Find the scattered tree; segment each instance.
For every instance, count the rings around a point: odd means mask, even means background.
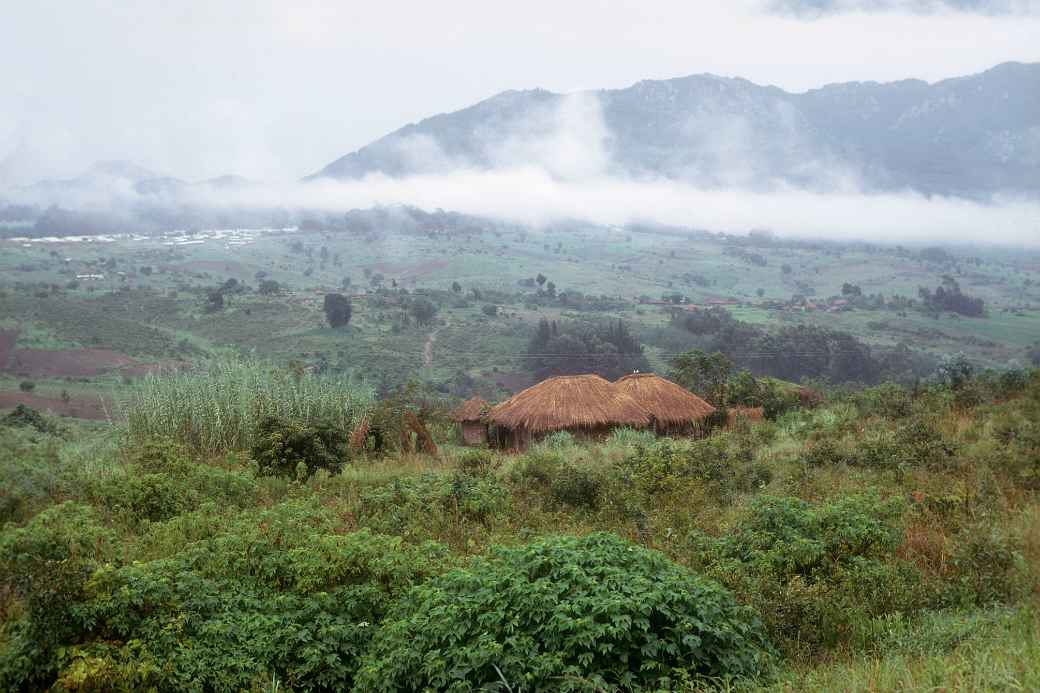
[[[411,314],[419,325],[428,325],[432,322],[437,311],[437,307],[430,300],[423,298],[413,300],[411,307]]]
[[[342,294],[336,293],[330,293],[325,295],[324,300],[324,311],[329,325],[334,329],[346,326],[350,321],[352,314],[352,308],[350,299]]]

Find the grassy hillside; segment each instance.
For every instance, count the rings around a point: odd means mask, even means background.
[[[13,349],[25,351],[17,364],[0,353],[9,383],[27,379],[52,390],[97,383],[97,393],[106,397],[112,381],[165,367],[244,353],[324,371],[356,374],[383,393],[414,380],[456,397],[479,392],[497,399],[533,380],[528,340],[542,319],[570,325],[621,319],[638,335],[652,367],[664,370],[674,354],[702,345],[694,336],[670,329],[671,311],[701,309],[721,301],[737,320],[770,331],[793,326],[821,326],[846,333],[879,350],[905,345],[933,365],[946,355],[962,353],[981,366],[1004,367],[1040,358],[1040,257],[1030,253],[979,249],[929,249],[786,241],[761,233],[745,237],[646,227],[608,228],[574,224],[532,230],[447,214],[408,217],[416,211],[373,211],[303,223],[304,229],[216,231],[82,242],[0,240],[0,333],[17,336]],[[923,308],[917,290],[942,286],[945,276],[965,295],[985,301],[980,318]],[[348,328],[330,329],[321,308],[327,292],[352,294],[353,315]],[[418,299],[432,301],[437,313],[427,322],[416,321],[409,308]],[[276,292],[260,293],[264,281],[277,283]],[[22,396],[10,388],[3,395],[13,402]],[[223,295],[219,307],[208,300],[215,291]]]

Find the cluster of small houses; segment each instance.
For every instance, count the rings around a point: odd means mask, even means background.
[[[716,411],[711,404],[675,383],[654,374],[636,372],[612,382],[594,374],[551,377],[494,406],[478,397],[469,399],[452,412],[452,419],[460,425],[463,442],[470,445],[490,444],[504,449],[522,449],[532,442],[558,431],[566,431],[583,438],[599,438],[618,428],[650,429],[659,435],[693,435],[703,431],[705,420]],[[749,410],[743,413],[750,418],[761,418],[762,410]]]

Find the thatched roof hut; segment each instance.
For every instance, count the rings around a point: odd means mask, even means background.
[[[675,383],[652,373],[634,373],[622,377],[615,384],[618,389],[628,394],[653,416],[657,430],[675,430],[690,426],[703,420],[715,412],[715,408],[706,401]]]
[[[482,416],[489,410],[489,403],[478,396],[473,396],[451,412],[450,417],[460,425],[462,439],[466,444],[477,445],[483,444],[487,439],[487,428]]]
[[[650,414],[629,395],[598,375],[587,374],[581,375],[552,377],[518,393],[490,410],[487,420],[494,425],[511,432],[515,445],[522,445],[532,437],[563,430],[592,433],[622,426],[645,427],[651,423]]]
[[[480,421],[483,413],[489,409],[489,402],[478,396],[474,396],[464,402],[451,412],[450,418],[458,423]]]

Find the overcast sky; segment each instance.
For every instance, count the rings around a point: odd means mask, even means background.
[[[477,0],[342,2],[251,0],[126,0],[0,0],[0,183],[76,174],[98,159],[128,159],[165,174],[194,179],[233,173],[255,178],[296,179],[402,125],[439,112],[458,109],[503,90],[541,87],[556,91],[627,86],[639,80],[710,72],[801,91],[835,81],[922,78],[930,81],[984,70],[1003,61],[1040,62],[1040,0],[666,0],[528,0],[508,3]]]

